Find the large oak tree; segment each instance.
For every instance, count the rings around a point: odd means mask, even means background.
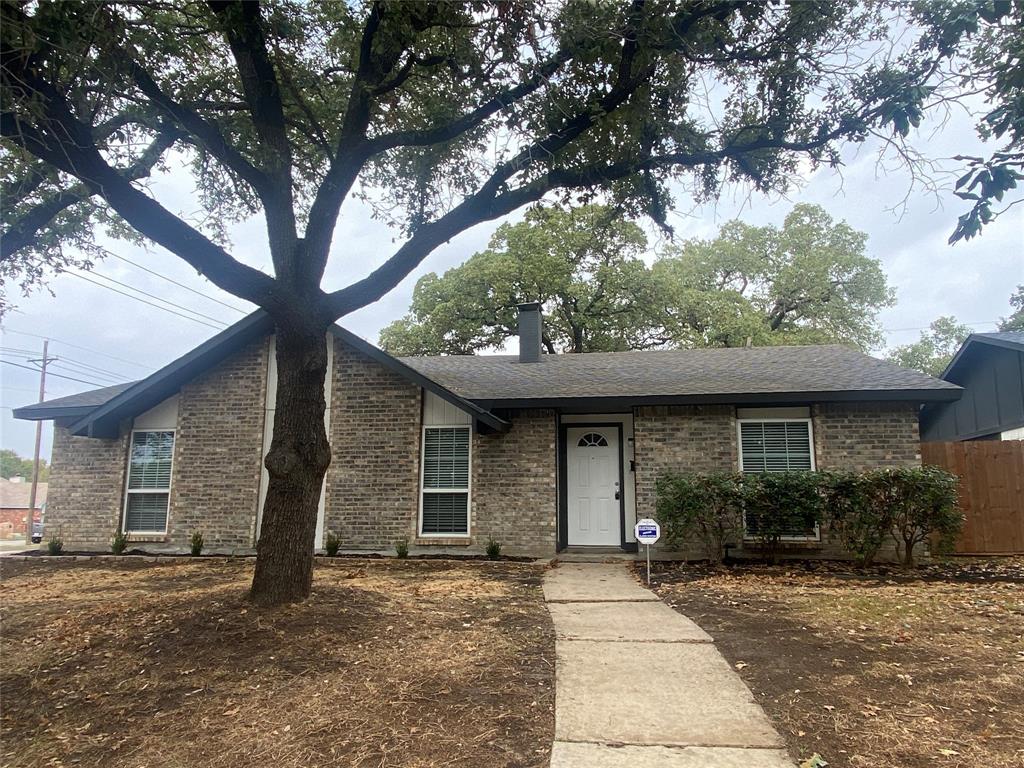
[[[317,501],[330,453],[323,425],[326,330],[331,322],[382,297],[437,247],[460,232],[546,197],[607,195],[626,210],[663,219],[673,182],[686,181],[696,196],[713,196],[724,182],[742,182],[762,192],[784,189],[799,171],[838,162],[838,146],[879,133],[904,136],[920,118],[934,76],[952,49],[904,27],[903,3],[838,1],[640,0],[618,3],[560,2],[252,2],[169,0],[97,3],[2,0],[0,22],[3,171],[3,276],[38,281],[52,268],[88,256],[97,228],[158,243],[221,288],[266,310],[277,326],[279,379],[272,444],[266,462],[270,476],[252,592],[264,604],[301,599],[310,591]],[[331,243],[345,200],[363,193],[401,228],[401,244],[372,272],[364,267],[376,256]],[[232,255],[224,224],[257,214],[263,216],[273,275],[254,269]],[[193,174],[197,219],[176,215],[143,185],[163,164]],[[330,256],[350,284],[329,293],[319,287]]]

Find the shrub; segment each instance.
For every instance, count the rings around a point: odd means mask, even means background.
[[[819,473],[807,471],[744,475],[742,482],[746,529],[746,535],[758,541],[768,562],[776,563],[780,543],[783,537],[809,535],[822,518],[824,477]]]
[[[658,479],[656,487],[656,516],[662,527],[667,543],[674,547],[695,543],[701,547],[710,563],[719,563],[724,559],[726,544],[742,537],[744,528],[741,481],[742,476],[736,473],[714,473],[698,475],[667,474]]]
[[[64,543],[62,538],[58,535],[52,535],[47,543],[47,550],[48,554],[53,556],[62,555],[64,548]]]
[[[401,559],[407,558],[409,551],[408,540],[404,538],[397,541],[395,545],[396,556]]]
[[[958,506],[958,477],[938,467],[921,467],[880,470],[878,482],[886,485],[892,508],[893,523],[892,532],[897,552],[906,568],[914,566],[914,547],[934,536],[937,541],[937,550],[942,551],[950,549],[963,524],[963,515]]]
[[[878,481],[885,478],[878,472],[859,473],[837,472],[829,474],[826,487],[828,524],[830,531],[837,537],[859,566],[866,567],[871,565],[881,547],[891,534],[893,527],[893,508],[887,490],[887,483]]]
[[[111,552],[115,555],[122,555],[127,548],[128,540],[128,536],[126,532],[120,531],[116,531],[111,542]]]
[[[339,537],[332,532],[328,532],[324,544],[324,548],[328,557],[335,557],[340,549],[341,541]]]
[[[489,560],[497,560],[500,558],[501,550],[501,543],[492,538],[489,538],[486,547],[486,554]]]
[[[201,532],[196,531],[192,533],[190,541],[190,552],[192,556],[197,557],[201,555],[204,545],[204,538]]]

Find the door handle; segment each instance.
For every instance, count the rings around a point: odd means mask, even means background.
[[[616,490],[614,498],[616,499],[614,500],[620,500],[620,492],[617,490]]]

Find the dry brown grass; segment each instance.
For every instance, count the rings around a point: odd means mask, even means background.
[[[316,569],[313,597],[303,604],[275,610],[255,609],[245,598],[252,562],[176,561],[157,564],[117,561],[73,563],[4,562],[0,589],[3,764],[11,766],[275,766],[541,766],[547,763],[553,728],[553,633],[540,591],[541,568],[523,564],[348,560]]]
[[[718,570],[678,566],[660,571],[657,589],[666,600],[710,632],[783,733],[794,756],[804,759],[817,752],[834,768],[867,768],[945,766],[952,768],[1022,768],[1024,758],[1024,561],[1004,561],[993,566],[965,565],[937,566],[916,577],[878,569],[869,574],[852,574],[839,565],[815,569],[750,567]]]

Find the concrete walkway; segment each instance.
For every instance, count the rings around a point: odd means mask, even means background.
[[[544,578],[544,594],[556,630],[556,723],[551,768],[793,768],[780,739],[748,689],[714,647],[711,636],[638,584],[624,563],[562,563]]]

